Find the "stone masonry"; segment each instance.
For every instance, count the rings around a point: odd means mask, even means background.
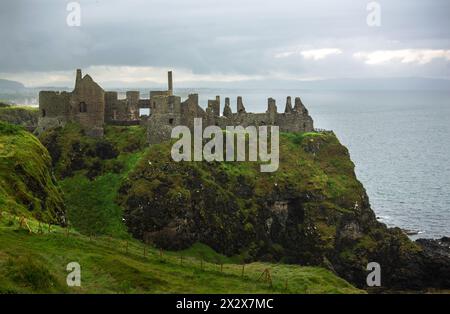
[[[281,132],[308,132],[313,130],[313,121],[299,97],[294,98],[294,107],[292,107],[291,97],[287,97],[284,113],[279,113],[274,99],[269,98],[266,113],[247,113],[241,96],[237,97],[237,107],[236,114],[232,111],[229,98],[225,98],[225,104],[222,116],[220,112],[221,101],[219,96],[212,100],[208,100],[207,106],[205,110],[199,105],[198,94],[190,94],[186,100],[182,101],[181,97],[173,95],[173,87],[172,72],[168,72],[168,91],[151,91],[148,99],[141,99],[139,91],[127,91],[125,99],[118,99],[118,93],[113,91],[105,91],[87,75],[82,78],[81,70],[77,70],[75,86],[73,92],[40,91],[39,96],[40,117],[37,132],[41,132],[45,129],[64,125],[68,122],[78,122],[85,130],[87,135],[99,137],[103,136],[103,128],[105,124],[117,124],[121,125],[140,124],[147,128],[149,144],[155,144],[170,138],[172,127],[179,125],[185,125],[193,129],[194,118],[203,118],[203,127],[210,125],[215,125],[224,129],[227,126],[250,126],[275,125],[279,126]],[[139,117],[140,108],[149,108],[151,115]]]

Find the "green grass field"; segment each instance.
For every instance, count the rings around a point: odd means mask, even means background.
[[[74,231],[51,225],[50,233],[47,225],[41,225],[42,234],[37,221],[28,219],[27,223],[32,232],[24,224],[20,225],[19,218],[3,211],[0,220],[0,293],[364,293],[323,268],[264,263],[237,264],[236,259],[223,256],[204,245],[197,244],[187,250],[176,252],[164,252],[151,247],[146,247],[144,256],[144,244],[135,240],[125,240],[106,236],[90,238]],[[81,267],[81,287],[68,287],[66,283],[66,267],[69,262],[78,262]],[[271,281],[261,274],[267,269],[270,274]]]

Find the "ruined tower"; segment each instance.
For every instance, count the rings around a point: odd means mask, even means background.
[[[74,90],[71,94],[70,100],[71,114],[74,120],[81,124],[81,125],[85,130],[88,135],[96,137],[103,136],[103,132],[105,109],[105,97],[104,90],[88,75],[86,75],[77,82]]]
[[[227,117],[231,117],[232,115],[232,110],[230,106],[230,99],[231,98],[227,97],[225,99],[225,104],[223,112],[223,116]]]
[[[77,69],[76,72],[76,76],[75,87],[75,89],[80,82],[81,82],[82,78],[82,73],[81,69]]]
[[[68,122],[74,121],[80,124],[88,135],[95,136],[102,136],[104,123],[105,111],[105,94],[102,88],[87,74],[83,78],[81,69],[76,70],[75,86],[73,92],[65,92],[43,91],[39,92],[39,106],[41,113],[41,117],[39,118],[37,131],[38,133],[48,128],[63,126]]]
[[[289,95],[286,100],[285,114],[286,113],[292,113],[293,111],[292,105],[291,98]]]
[[[276,100],[272,98],[268,98],[268,107],[267,112],[270,125],[275,123],[275,119],[277,115],[277,111]]]
[[[307,114],[308,112],[306,108],[303,104],[300,98],[301,97],[297,97],[296,96],[295,101],[294,111],[301,113],[303,113]]]
[[[243,97],[239,96],[237,98],[237,113],[240,114],[246,113],[246,112],[245,108],[243,104],[242,98]]]

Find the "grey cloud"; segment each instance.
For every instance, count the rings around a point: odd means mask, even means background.
[[[119,65],[185,68],[199,74],[218,73],[238,73],[246,75],[278,73],[319,77],[366,76],[377,74],[376,70],[354,60],[350,53],[360,50],[419,48],[450,49],[450,20],[446,15],[450,10],[450,2],[444,0],[428,1],[416,0],[380,1],[382,8],[382,27],[373,29],[366,25],[366,4],[370,1],[358,0],[326,1],[322,0],[307,1],[287,0],[270,1],[214,0],[149,0],[100,0],[96,1],[80,0],[82,11],[82,27],[73,29],[66,25],[66,4],[70,1],[52,0],[31,1],[19,0],[2,0],[0,7],[0,33],[2,45],[0,52],[0,72],[41,71],[71,70],[76,67],[86,67],[94,65]],[[274,53],[280,49],[287,49],[294,46],[317,48],[338,47],[347,54],[316,62],[307,61],[301,58],[274,59]],[[410,75],[448,76],[448,66],[435,62],[425,67],[398,67],[395,76]]]

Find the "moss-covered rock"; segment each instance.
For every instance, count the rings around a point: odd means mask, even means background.
[[[65,224],[65,208],[61,191],[51,171],[51,159],[48,152],[38,139],[28,132],[18,126],[0,122],[0,210],[4,210],[27,217],[32,216],[42,221],[60,224]]]
[[[120,165],[118,159],[119,153],[132,153],[142,151],[147,147],[145,139],[145,129],[138,127],[123,127],[109,126],[105,128],[105,138],[96,138],[85,136],[84,132],[80,125],[73,123],[69,123],[65,127],[61,127],[48,129],[39,135],[39,139],[48,150],[52,158],[52,163],[57,178],[62,179],[73,176],[80,170],[91,180],[98,176],[108,173],[120,171],[124,165]]]
[[[399,229],[390,229],[376,220],[364,188],[355,176],[354,167],[348,152],[331,131],[322,133],[282,134],[280,140],[280,167],[275,173],[261,173],[259,163],[251,162],[173,162],[170,155],[171,143],[155,144],[120,188],[120,201],[125,210],[125,221],[131,233],[136,237],[170,249],[183,249],[197,242],[205,243],[219,252],[229,255],[238,254],[248,260],[277,260],[305,265],[321,265],[333,270],[343,277],[360,286],[365,286],[367,273],[366,267],[369,262],[379,262],[382,266],[384,286],[413,287],[417,285],[446,285],[445,280],[441,282],[427,280],[427,272],[421,266],[423,259],[420,247],[411,241]]]
[[[23,126],[25,128],[29,131],[33,131],[37,126],[38,122],[38,118],[39,112],[37,108],[22,106],[16,106],[3,104],[0,104],[0,121],[6,122],[12,124]]]

